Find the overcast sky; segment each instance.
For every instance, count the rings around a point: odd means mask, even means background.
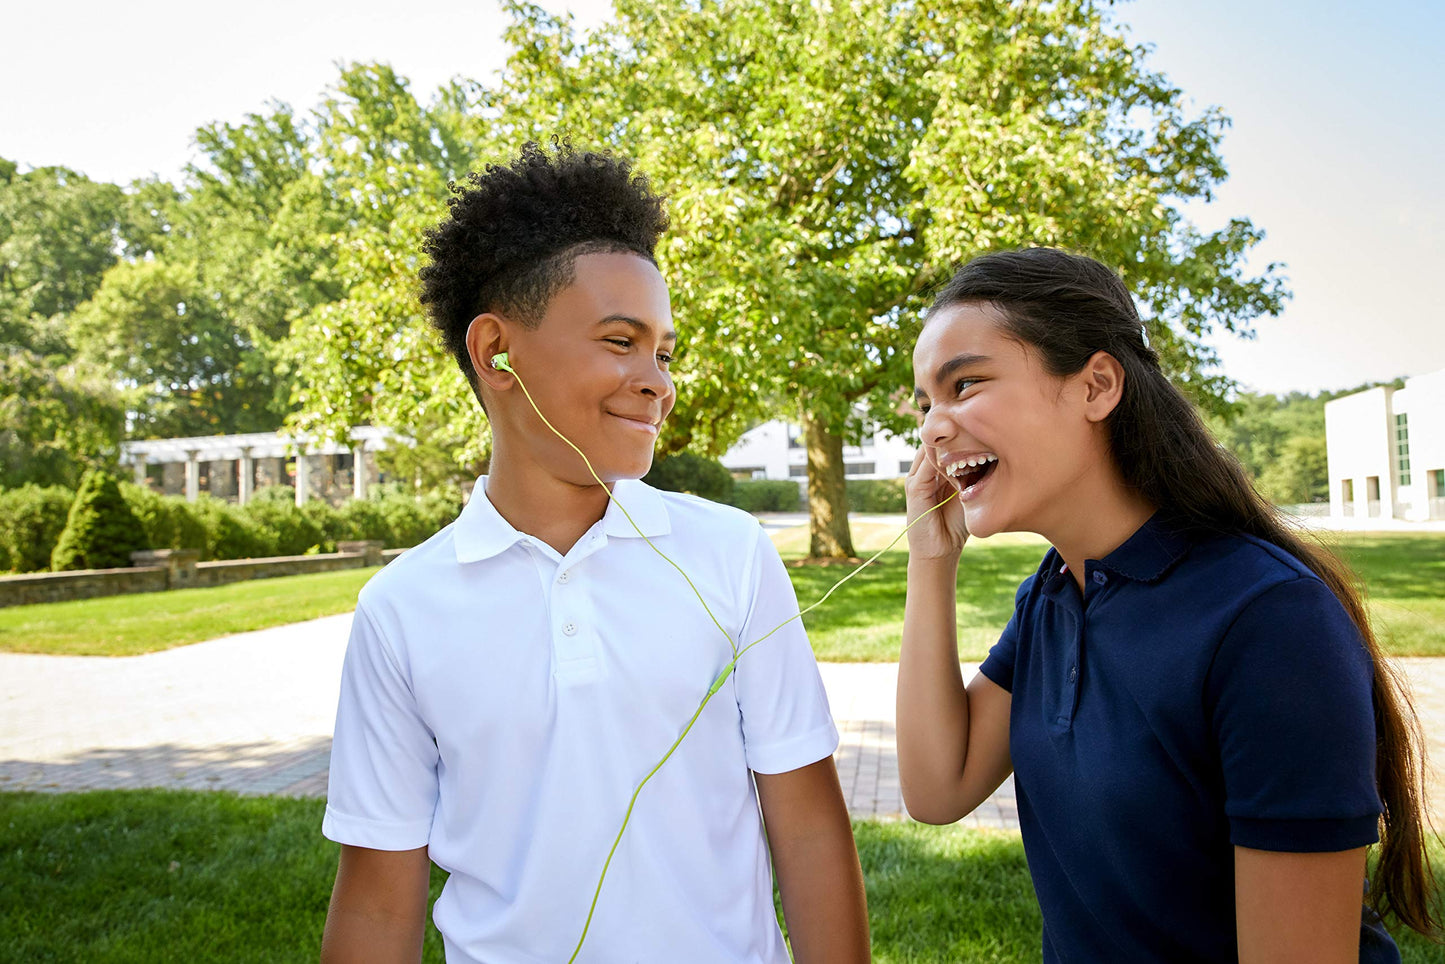
[[[1282,261],[1295,296],[1280,318],[1260,319],[1256,341],[1217,340],[1226,373],[1261,392],[1331,389],[1445,368],[1445,315],[1428,279],[1445,276],[1445,192],[1440,171],[1445,152],[1445,74],[1434,46],[1445,32],[1445,4],[1423,0],[1384,0],[1369,5],[1328,0],[1140,0],[1120,5],[1115,16],[1156,49],[1150,62],[1201,105],[1220,105],[1235,122],[1222,147],[1231,175],[1211,205],[1189,210],[1196,222],[1213,229],[1232,216],[1246,216],[1268,231],[1257,262]],[[410,79],[422,99],[451,76],[487,79],[503,60],[502,15],[493,0],[400,5],[380,0],[255,0],[243,6],[157,0],[116,4],[79,0],[69,4],[27,4],[6,12],[7,46],[0,66],[0,155],[28,166],[60,164],[121,184],[151,173],[173,179],[192,155],[193,130],[216,119],[233,122],[277,99],[303,110],[315,104],[343,61],[385,60]],[[544,0],[548,10],[573,9],[585,27],[608,15],[609,2]]]

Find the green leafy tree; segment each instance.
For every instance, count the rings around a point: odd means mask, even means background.
[[[1281,447],[1276,458],[1259,476],[1260,491],[1275,503],[1282,505],[1327,501],[1329,497],[1328,482],[1328,467],[1325,438],[1321,435],[1297,435],[1286,440]]]
[[[83,479],[69,512],[66,525],[52,553],[51,568],[56,571],[83,569],[119,568],[130,566],[130,552],[146,548],[144,529],[124,498],[114,475],[103,470],[91,470]]]
[[[0,569],[21,572],[43,571],[49,568],[52,550],[64,529],[75,492],[60,486],[25,485],[20,487],[0,491]]]
[[[103,371],[81,364],[68,364],[58,358],[48,358],[22,347],[0,344],[0,489],[28,484],[76,486],[87,467],[114,466],[124,428],[124,402]]]
[[[679,374],[681,405],[666,445],[716,453],[760,414],[781,414],[801,421],[807,449],[813,556],[851,556],[841,449],[866,418],[900,431],[912,425],[900,411],[900,391],[912,382],[908,355],[928,292],[960,261],[989,250],[1043,244],[1082,250],[1119,270],[1144,308],[1150,338],[1170,372],[1205,408],[1222,408],[1229,387],[1203,337],[1213,329],[1246,332],[1253,318],[1277,312],[1285,292],[1274,265],[1251,278],[1243,260],[1262,233],[1245,219],[1202,233],[1179,213],[1182,201],[1207,197],[1226,174],[1217,147],[1228,120],[1215,109],[1191,117],[1182,91],[1145,66],[1148,54],[1109,19],[1108,4],[920,0],[896,4],[802,4],[771,0],[616,0],[616,20],[583,37],[539,8],[509,0],[511,57],[498,85],[477,90],[477,106],[507,147],[561,133],[632,156],[668,195],[675,230],[660,254],[687,341]]]

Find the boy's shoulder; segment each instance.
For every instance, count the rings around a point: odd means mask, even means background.
[[[359,593],[358,600],[361,607],[373,609],[389,600],[403,599],[414,595],[417,589],[436,586],[456,571],[455,533],[459,523],[460,517],[420,544],[406,550],[386,565],[368,580]]]
[[[634,484],[643,486],[661,500],[666,509],[672,534],[685,537],[695,536],[706,537],[722,533],[754,541],[760,527],[757,518],[740,509],[687,493],[656,489],[640,481]]]

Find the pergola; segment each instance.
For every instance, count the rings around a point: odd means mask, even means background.
[[[238,477],[238,501],[244,505],[253,493],[256,460],[296,457],[295,496],[298,506],[309,498],[307,456],[349,454],[354,457],[353,496],[359,499],[365,497],[370,464],[369,453],[388,448],[392,440],[407,441],[386,428],[360,425],[352,429],[346,441],[315,437],[304,434],[290,435],[277,432],[129,441],[122,443],[121,462],[133,464],[137,484],[147,485],[147,465],[185,464],[185,498],[195,502],[200,492],[200,466],[202,462],[236,462]]]

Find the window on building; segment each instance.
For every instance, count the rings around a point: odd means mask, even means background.
[[[1438,498],[1445,497],[1445,469],[1437,469],[1430,473],[1433,484],[1433,490],[1432,497]]]
[[[908,474],[912,468],[912,459],[907,459],[905,460],[900,460],[898,470],[900,474]]]
[[[1341,493],[1342,501],[1347,505],[1354,503],[1354,488],[1352,479],[1345,479],[1341,481]]]
[[[1406,413],[1399,413],[1394,416],[1395,426],[1395,451],[1397,463],[1397,472],[1400,486],[1411,485],[1410,457],[1408,422],[1408,417]]]
[[[731,469],[730,472],[731,477],[736,480],[753,480],[766,478],[766,472],[764,468],[755,466],[751,467],[740,467]]]
[[[799,465],[793,465],[789,467],[789,476],[792,478],[807,478],[807,468],[805,464]]]
[[[856,476],[871,475],[875,473],[875,462],[867,461],[869,462],[845,462],[845,476]]]
[[[788,436],[788,447],[791,449],[798,449],[803,447],[803,444],[799,436],[790,432]]]

